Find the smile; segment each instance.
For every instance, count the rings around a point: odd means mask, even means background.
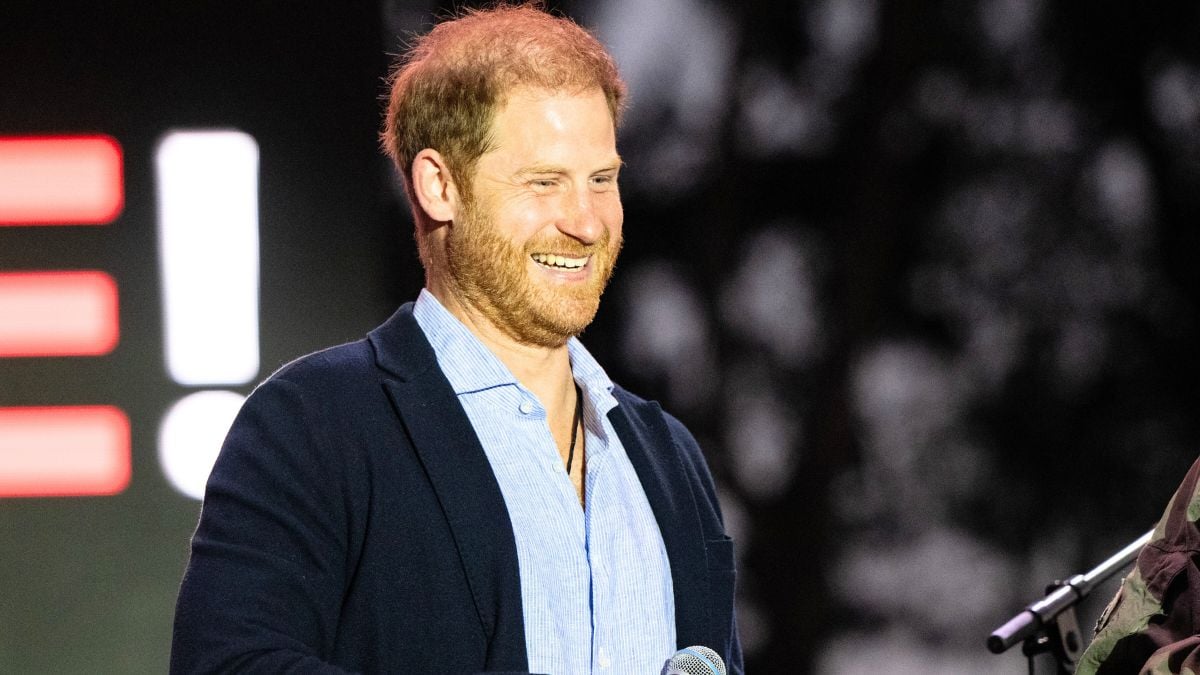
[[[541,253],[531,254],[531,258],[540,265],[553,269],[564,270],[578,270],[585,266],[591,256],[579,257],[569,257],[557,255]]]

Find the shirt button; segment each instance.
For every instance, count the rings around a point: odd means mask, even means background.
[[[519,411],[523,414],[530,414],[533,410],[533,404],[528,401],[522,401],[519,405]]]
[[[606,669],[610,667],[611,663],[610,659],[606,650],[602,646],[599,651],[598,664],[600,667]]]

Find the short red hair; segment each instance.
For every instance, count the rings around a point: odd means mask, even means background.
[[[498,109],[504,105],[508,93],[518,87],[581,91],[597,87],[604,93],[615,125],[619,119],[627,89],[612,58],[593,35],[569,19],[550,15],[535,2],[515,6],[501,5],[482,10],[471,10],[435,26],[429,33],[416,39],[392,70],[389,80],[391,92],[381,139],[385,151],[391,157],[403,179],[416,218],[420,220],[412,186],[411,168],[415,155],[426,147],[439,151],[464,196],[469,199],[471,179],[478,159],[489,149],[492,122]]]

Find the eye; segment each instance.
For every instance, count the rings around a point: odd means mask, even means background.
[[[617,179],[616,175],[604,174],[600,174],[592,177],[590,181],[593,187],[599,190],[608,190],[616,187]]]
[[[558,186],[559,182],[558,178],[535,178],[528,181],[527,184],[534,192],[544,193],[552,191]]]

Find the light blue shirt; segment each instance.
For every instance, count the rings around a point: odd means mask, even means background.
[[[529,669],[534,673],[573,675],[585,673],[656,674],[675,651],[674,597],[668,557],[657,523],[638,478],[606,414],[619,404],[612,394],[613,383],[579,341],[572,338],[567,345],[574,378],[584,396],[583,414],[586,452],[586,507],[582,507],[548,427],[545,408],[529,390],[519,384],[507,367],[429,293],[422,290],[413,312],[482,444],[500,486],[512,522],[517,548]]]

